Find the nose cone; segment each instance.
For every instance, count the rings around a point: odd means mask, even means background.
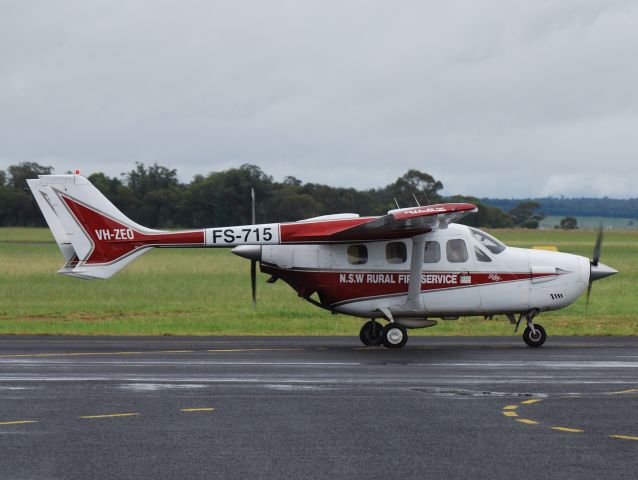
[[[590,281],[598,280],[612,275],[618,273],[617,270],[614,269],[601,263],[595,265],[591,263],[590,272]]]
[[[244,258],[251,260],[257,261],[261,260],[262,249],[261,245],[242,245],[236,247],[231,250],[232,253]]]

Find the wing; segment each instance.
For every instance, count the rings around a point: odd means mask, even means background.
[[[331,221],[301,222],[286,224],[281,224],[281,243],[327,243],[360,241],[365,242],[409,237],[434,231],[443,228],[467,214],[478,211],[476,205],[465,203],[449,203],[420,207],[392,210],[386,215],[378,217],[357,218]]]

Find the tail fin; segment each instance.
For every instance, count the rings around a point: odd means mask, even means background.
[[[130,220],[84,177],[79,175],[42,175],[37,179],[29,179],[28,183],[61,251],[67,262],[57,273],[83,278],[109,278],[144,253],[151,247],[190,246],[205,246],[205,232],[201,230],[171,232],[149,229]]]

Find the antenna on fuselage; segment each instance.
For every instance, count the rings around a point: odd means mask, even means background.
[[[398,202],[396,198],[397,197],[393,197],[394,200],[398,210],[399,209],[402,208],[400,207]]]
[[[418,208],[419,207],[421,206],[414,192],[413,191],[413,196],[416,202]]]
[[[424,190],[423,193],[425,196],[429,206],[430,204],[431,206],[431,203],[428,196],[427,195],[427,194]]]

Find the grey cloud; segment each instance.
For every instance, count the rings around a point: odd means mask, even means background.
[[[291,174],[307,181],[359,187],[383,186],[412,167],[427,171],[443,181],[447,192],[497,196],[572,195],[638,196],[636,158],[638,58],[638,5],[628,1],[555,1],[521,2],[471,0],[446,2],[390,1],[312,2],[151,2],[4,2],[0,14],[0,168],[22,160],[54,165],[58,172],[78,168],[86,172],[101,170],[113,176],[130,169],[135,161],[176,167],[185,181],[193,175],[254,162],[278,178]]]

